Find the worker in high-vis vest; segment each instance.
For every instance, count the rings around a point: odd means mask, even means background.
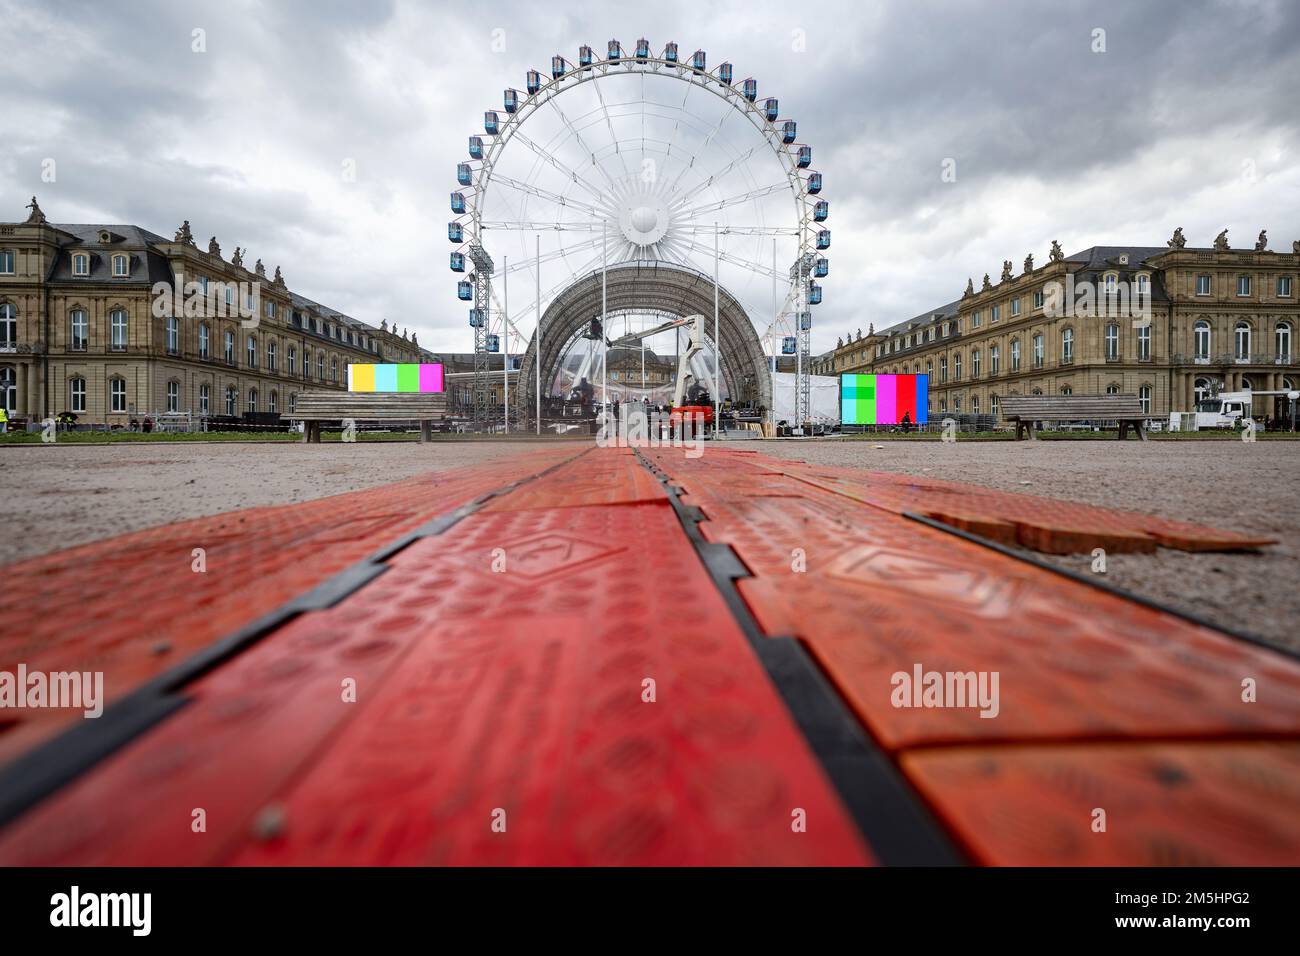
[[[7,433],[8,423],[8,414],[6,409],[3,404],[0,404],[0,434]]]

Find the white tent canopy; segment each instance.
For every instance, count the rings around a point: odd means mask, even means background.
[[[840,381],[838,376],[825,376],[811,375],[810,396],[811,420],[813,424],[840,425]],[[795,416],[795,399],[796,375],[791,373],[772,372],[773,422],[785,421],[793,425]]]

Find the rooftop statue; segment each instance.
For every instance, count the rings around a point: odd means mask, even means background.
[[[1224,229],[1216,238],[1214,242],[1214,250],[1225,251],[1230,249],[1227,237],[1228,233],[1228,229]]]
[[[1182,227],[1177,227],[1174,232],[1170,240],[1166,244],[1172,249],[1180,249],[1184,248],[1186,244],[1186,240],[1184,236]]]

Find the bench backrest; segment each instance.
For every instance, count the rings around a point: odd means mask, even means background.
[[[297,395],[294,410],[284,417],[295,420],[436,420],[449,412],[445,393],[368,393],[346,392],[310,392]]]
[[[1001,412],[1004,419],[1041,420],[1116,420],[1148,417],[1138,396],[1137,395],[1004,396],[1001,400]]]

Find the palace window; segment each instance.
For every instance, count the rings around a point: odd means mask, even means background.
[[[89,256],[86,254],[76,254],[72,256],[73,270],[73,275],[77,277],[85,277],[89,275]]]
[[[199,410],[200,414],[205,415],[209,414],[210,406],[210,385],[205,383],[200,385],[199,390]]]
[[[1199,360],[1208,360],[1211,347],[1211,331],[1210,324],[1202,319],[1194,324],[1194,336],[1195,358]]]
[[[290,392],[288,409],[291,414],[296,411],[296,405],[297,393]]]
[[[268,400],[268,412],[273,413],[278,413],[278,391],[272,390],[269,395]]]
[[[992,324],[1000,320],[1000,306],[995,305],[990,308],[990,320]]]
[[[971,358],[972,374],[972,378],[976,379],[980,376],[981,356],[981,351],[977,348],[972,350]]]
[[[1060,394],[1067,396],[1072,395],[1072,387],[1068,385],[1060,387]]]
[[[1151,402],[1152,390],[1150,385],[1144,385],[1139,388],[1139,397],[1143,414],[1149,415],[1151,412]]]
[[[961,381],[962,367],[962,357],[960,352],[954,354],[954,381]]]
[[[84,413],[86,410],[86,380],[79,376],[70,379],[70,410],[75,413]]]
[[[1011,371],[1018,371],[1021,366],[1021,345],[1018,338],[1012,340],[1010,344],[1011,364]]]
[[[1119,330],[1117,324],[1111,323],[1106,326],[1105,333],[1105,358],[1109,361],[1113,361],[1118,359]]]
[[[1038,291],[1033,294],[1034,309],[1038,310],[1044,308],[1044,292]]]
[[[1212,288],[1212,281],[1211,276],[1202,274],[1196,277],[1196,295],[1201,296],[1210,296]]]
[[[249,368],[256,368],[257,364],[257,343],[255,335],[249,335],[246,340],[247,360],[247,364]]]
[[[1011,314],[1013,317],[1021,315],[1021,299],[1017,297],[1011,300]]]
[[[1149,361],[1151,357],[1151,327],[1149,324],[1138,328],[1137,333],[1138,357],[1138,361]]]
[[[125,350],[127,346],[127,314],[125,310],[116,309],[110,312],[110,348],[114,350]]]
[[[0,250],[0,274],[9,275],[15,274],[15,256],[13,250]]]
[[[1247,275],[1240,275],[1237,279],[1237,296],[1243,297],[1251,295],[1251,277]]]
[[[947,383],[947,377],[948,365],[946,357],[940,357],[939,363],[940,373],[940,383]]]
[[[325,377],[325,356],[323,352],[317,354],[317,376],[319,380],[323,381]]]
[[[296,374],[296,349],[291,345],[287,350],[287,371],[290,376]]]
[[[256,388],[250,388],[247,397],[247,412],[256,414],[257,410],[258,396]]]
[[[1140,274],[1137,278],[1137,295],[1143,299],[1149,297],[1150,293],[1150,277],[1146,274]]]
[[[209,358],[210,348],[210,332],[207,323],[201,323],[198,330],[199,356],[202,360]]]
[[[226,390],[226,415],[233,418],[237,412],[237,390],[233,385],[229,385]]]
[[[993,393],[990,397],[991,412],[996,419],[999,413],[999,396]]]
[[[224,359],[227,364],[233,365],[235,361],[234,356],[234,332],[227,329],[224,333]]]
[[[88,319],[87,314],[84,310],[78,309],[70,312],[70,349],[74,351],[85,351],[88,347]]]
[[[1035,368],[1042,368],[1044,360],[1044,336],[1040,333],[1033,336],[1033,363]]]
[[[174,355],[179,353],[179,321],[176,317],[172,316],[165,319],[165,329],[166,349],[168,353]]]
[[[1249,359],[1251,350],[1251,330],[1249,324],[1243,321],[1236,323],[1234,330],[1235,360],[1244,361]]]
[[[1117,275],[1113,273],[1109,273],[1104,276],[1104,290],[1106,295],[1113,296],[1117,294]]]
[[[166,386],[166,411],[170,413],[174,413],[179,411],[179,402],[180,384],[176,381],[169,381]]]
[[[110,378],[110,411],[116,413],[121,413],[126,412],[127,408],[126,393],[126,383],[124,379],[119,377]]]
[[[999,374],[1000,364],[1000,349],[998,345],[990,345],[990,374],[995,375]]]
[[[1073,357],[1073,348],[1074,334],[1072,328],[1065,328],[1061,334],[1061,361],[1064,365],[1072,363]]]
[[[982,319],[980,310],[972,313],[971,322],[971,328],[977,328],[981,326]]]
[[[1113,383],[1108,385],[1105,390],[1107,395],[1114,395],[1119,394],[1119,385]]]
[[[127,277],[129,274],[129,268],[128,257],[124,255],[114,255],[112,258],[112,273],[114,277]]]
[[[1277,279],[1277,296],[1285,298],[1292,296],[1292,278],[1288,276],[1284,276]]]
[[[1289,362],[1291,355],[1291,325],[1286,322],[1279,322],[1275,329],[1275,348],[1278,359]]]
[[[277,371],[277,343],[274,341],[268,341],[266,348],[266,366],[268,371],[273,372]]]

